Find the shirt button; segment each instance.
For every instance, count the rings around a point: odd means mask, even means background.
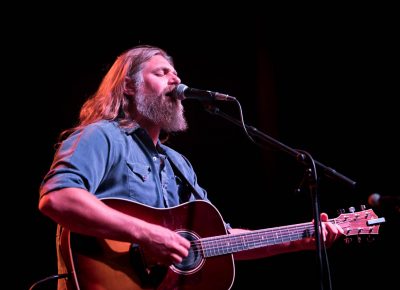
[[[153,156],[152,160],[153,158],[153,161],[157,161],[157,157]]]

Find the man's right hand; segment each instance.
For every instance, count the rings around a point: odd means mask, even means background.
[[[190,241],[186,239],[177,233],[167,228],[153,224],[149,224],[144,235],[139,244],[145,259],[147,266],[162,265],[166,265],[168,266],[174,263],[180,263],[188,255],[190,246]]]

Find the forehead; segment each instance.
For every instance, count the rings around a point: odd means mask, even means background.
[[[152,57],[145,63],[144,68],[146,70],[165,69],[172,71],[175,71],[174,67],[173,67],[167,59],[160,55],[156,55]]]

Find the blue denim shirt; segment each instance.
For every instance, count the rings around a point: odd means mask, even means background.
[[[69,187],[85,189],[100,198],[124,198],[157,208],[163,208],[175,206],[183,202],[196,199],[194,195],[187,191],[186,186],[173,170],[168,159],[164,153],[168,155],[194,187],[199,194],[201,199],[208,200],[206,191],[198,185],[195,173],[189,161],[184,156],[159,142],[156,148],[146,131],[139,127],[128,129],[120,128],[116,121],[100,121],[73,133],[61,144],[56,153],[50,169],[44,178],[40,187],[41,196],[58,189]]]

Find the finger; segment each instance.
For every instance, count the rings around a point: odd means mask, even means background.
[[[321,221],[326,222],[328,221],[328,215],[325,213],[321,213],[320,217]]]
[[[328,228],[330,232],[332,232],[338,236],[343,234],[344,232],[343,228],[340,226],[336,224],[331,223],[327,223],[325,224],[327,228]]]
[[[190,241],[177,232],[171,231],[171,233],[170,240],[173,241],[186,248],[189,248],[190,246]]]
[[[187,239],[181,236],[180,237],[180,244],[187,249],[189,249],[191,245],[190,241]]]
[[[327,242],[327,241],[329,238],[329,233],[325,225],[326,224],[322,224],[322,233],[323,241],[326,242]]]
[[[179,255],[181,257],[187,257],[189,253],[189,249],[185,248],[187,247],[178,246],[176,249],[176,250],[175,254]]]
[[[183,261],[183,257],[177,254],[172,254],[171,257],[171,264],[174,263],[181,263]]]

